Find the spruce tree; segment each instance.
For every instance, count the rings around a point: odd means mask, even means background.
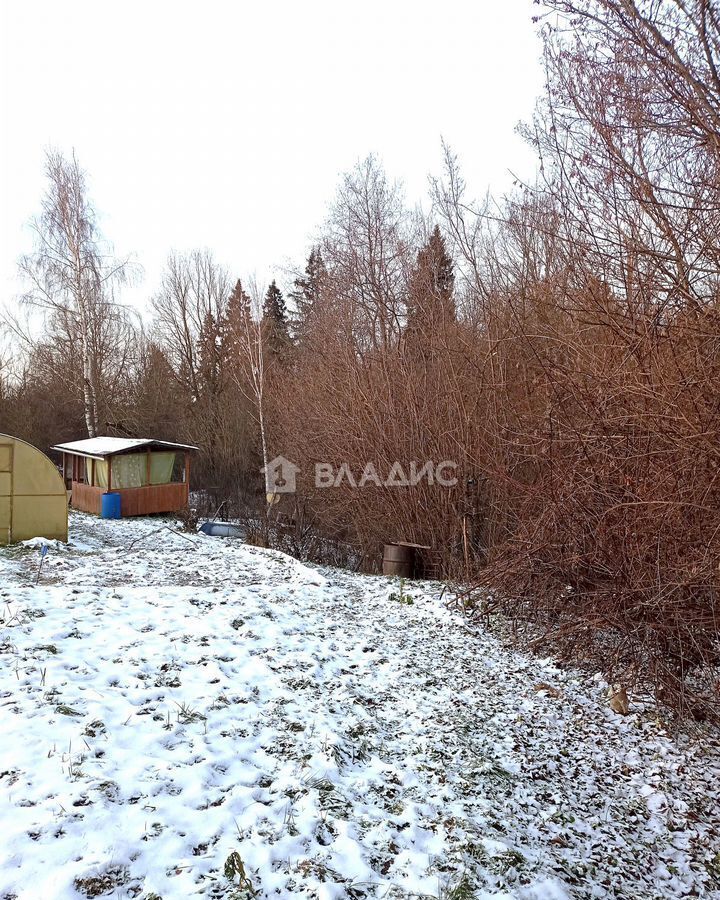
[[[282,293],[277,286],[275,280],[273,280],[266,293],[263,305],[263,328],[266,346],[273,357],[281,357],[285,355],[291,344],[288,327],[285,301]]]
[[[410,279],[407,315],[407,331],[426,332],[429,338],[433,331],[445,324],[456,321],[456,311],[453,297],[454,283],[454,271],[453,262],[447,250],[438,226],[435,227],[427,243],[418,253],[417,262]]]
[[[243,288],[239,278],[228,299],[222,332],[222,357],[224,362],[236,366],[245,346],[244,334],[252,324],[252,314],[250,298]]]
[[[198,379],[200,391],[207,396],[213,397],[219,393],[221,388],[221,365],[220,352],[221,348],[220,327],[218,322],[212,313],[208,311],[203,320],[197,341],[198,363]]]
[[[226,315],[228,320],[246,321],[251,318],[251,303],[249,295],[244,290],[240,279],[238,279],[235,286],[228,299]]]
[[[295,279],[293,291],[290,295],[295,308],[295,315],[292,321],[293,334],[298,343],[302,343],[310,337],[313,329],[314,320],[327,274],[326,268],[319,248],[312,248],[305,269],[305,274]]]

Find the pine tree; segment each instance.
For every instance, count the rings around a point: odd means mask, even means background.
[[[290,295],[295,308],[295,315],[291,323],[295,339],[299,343],[305,342],[312,333],[314,321],[327,273],[325,265],[319,248],[313,248],[308,258],[304,276],[300,276],[294,280],[294,290]]]
[[[453,297],[454,283],[453,261],[448,252],[438,226],[435,227],[427,243],[419,252],[416,265],[410,279],[407,315],[407,331],[412,332],[424,332],[429,338],[432,333],[443,325],[456,320],[456,311]]]

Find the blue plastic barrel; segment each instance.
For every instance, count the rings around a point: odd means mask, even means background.
[[[117,519],[121,518],[121,495],[116,492],[107,492],[102,494],[101,505],[101,517],[105,519]]]

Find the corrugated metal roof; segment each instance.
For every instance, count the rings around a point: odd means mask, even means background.
[[[122,438],[107,436],[91,438],[56,445],[52,449],[54,450],[92,458],[101,459],[108,456],[135,449],[139,450],[151,446],[156,446],[160,448],[191,450],[199,450],[196,446],[145,438]]]

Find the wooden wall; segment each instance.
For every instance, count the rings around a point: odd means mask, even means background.
[[[166,512],[175,512],[187,506],[189,498],[189,487],[187,482],[145,486],[137,488],[112,490],[121,495],[121,517],[147,515]],[[102,495],[105,491],[101,488],[73,481],[72,486],[72,499],[71,504],[73,508],[99,515],[101,514]]]

